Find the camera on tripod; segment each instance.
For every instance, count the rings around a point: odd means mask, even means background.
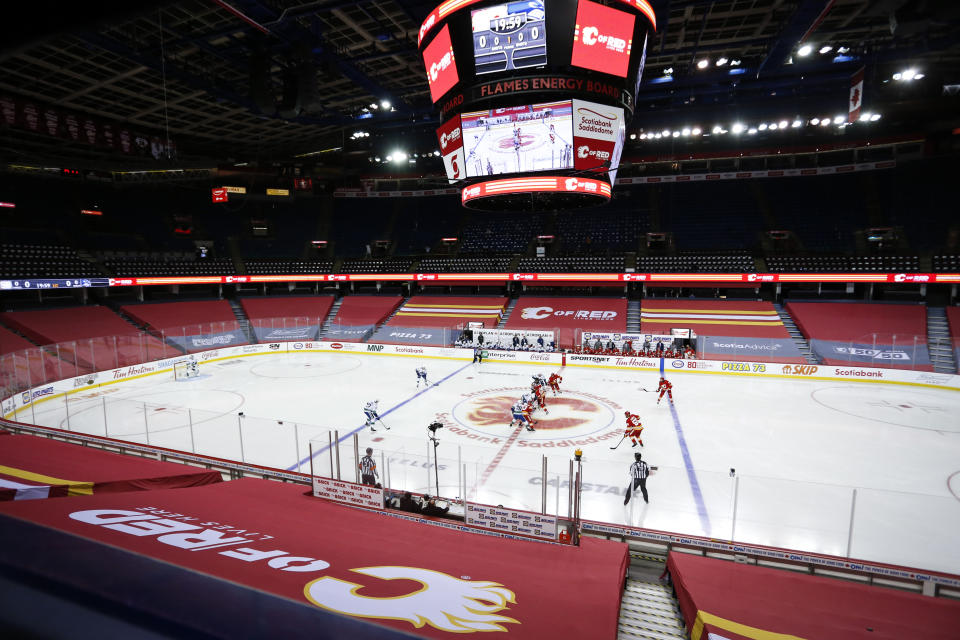
[[[437,436],[437,430],[443,428],[443,424],[437,421],[435,421],[427,426],[428,432],[428,438],[433,442],[435,447],[437,447],[439,443]]]

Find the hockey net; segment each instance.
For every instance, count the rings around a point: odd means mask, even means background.
[[[195,376],[197,373],[191,373],[190,366],[190,361],[185,360],[183,361],[175,362],[173,368],[174,376],[174,380],[183,380]]]

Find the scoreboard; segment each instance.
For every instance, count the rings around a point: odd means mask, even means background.
[[[496,5],[471,11],[475,65],[477,75],[529,68],[541,67],[547,64],[546,29],[544,6],[542,0],[530,0]]]
[[[592,206],[606,202],[615,179],[644,64],[649,36],[656,31],[656,17],[648,0],[445,0],[429,14],[421,26],[418,39],[432,99],[444,123],[436,130],[448,180],[470,190],[471,197],[462,199],[463,205],[479,209],[541,209]],[[588,184],[606,181],[606,188],[581,188],[578,179],[589,176]],[[511,185],[523,185],[523,191],[510,192]],[[550,185],[537,194],[536,184]],[[527,176],[534,181],[512,181]]]

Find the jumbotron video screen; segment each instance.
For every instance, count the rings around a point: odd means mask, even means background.
[[[544,66],[547,62],[546,24],[543,0],[522,0],[478,9],[471,12],[476,75]]]
[[[563,101],[469,112],[461,114],[466,173],[470,177],[573,168],[573,134],[572,101]]]

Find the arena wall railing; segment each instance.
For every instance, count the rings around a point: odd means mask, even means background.
[[[230,477],[250,475],[308,483],[310,467],[318,475],[354,482],[353,471],[358,450],[351,429],[289,422],[282,416],[254,416],[159,405],[111,397],[117,386],[131,380],[173,376],[173,367],[187,355],[88,373],[15,390],[7,387],[2,403],[3,421],[8,427],[117,450],[217,468]],[[849,487],[702,472],[697,475],[726,506],[715,508],[712,525],[706,530],[698,524],[697,508],[691,505],[675,512],[679,532],[665,533],[634,527],[605,510],[589,495],[621,491],[621,470],[584,460],[580,518],[583,533],[616,536],[642,543],[685,545],[705,553],[728,553],[818,565],[821,569],[861,571],[870,564],[873,577],[884,577],[885,558],[854,559],[865,526],[874,538],[889,527],[892,540],[902,540],[914,527],[930,549],[949,549],[957,526],[942,522],[933,528],[923,514],[943,513],[945,518],[956,511],[955,498]],[[490,477],[489,460],[459,451],[432,458],[422,439],[393,436],[381,455],[387,487],[392,491],[417,490],[436,485],[455,503],[496,504],[512,493],[520,477],[525,504],[541,504],[540,511],[571,527],[576,517],[572,462],[545,449],[530,449]],[[954,392],[960,390],[960,376],[888,369],[689,360],[512,351],[487,351],[489,361],[547,368],[586,367],[654,374],[666,370],[671,375],[715,375],[900,385]],[[819,553],[817,549],[780,550],[772,556],[749,535],[735,533],[765,513],[764,504],[750,505],[751,495],[773,490],[802,518],[802,504],[813,502],[819,515],[825,510],[834,514],[817,534],[833,549],[846,549],[846,559]],[[470,361],[474,352],[457,348],[336,342],[296,341],[227,347],[196,353],[202,372],[228,360],[323,353]],[[960,586],[956,578],[900,568],[894,578],[909,580],[911,574],[952,589]],[[567,442],[565,446],[588,446],[621,435],[616,427],[608,433]],[[658,481],[684,483],[685,469],[660,466]],[[772,512],[764,526],[776,526],[777,514]],[[334,467],[334,453],[344,466]],[[453,420],[446,427],[459,428]]]

